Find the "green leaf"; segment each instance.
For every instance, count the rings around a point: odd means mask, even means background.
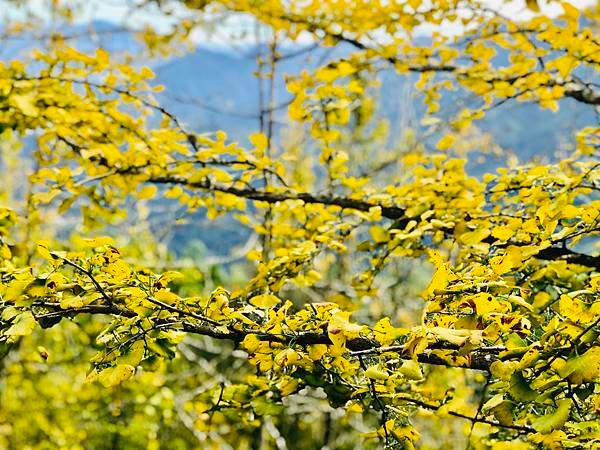
[[[585,382],[592,382],[600,377],[600,347],[592,347],[586,352],[579,356],[569,359],[563,367],[559,369],[559,375],[563,378],[568,378],[571,383],[579,385]]]
[[[558,408],[552,413],[537,417],[536,419],[532,420],[532,426],[537,431],[545,434],[563,427],[569,416],[572,404],[572,399],[562,399],[557,402]]]
[[[505,400],[494,406],[491,410],[495,418],[503,425],[509,426],[513,424],[514,420],[513,413],[514,403]]]
[[[496,407],[501,404],[504,400],[502,392],[493,396],[487,401],[485,403],[482,407],[482,411],[487,411],[492,409]]]
[[[535,400],[539,394],[534,390],[532,389],[526,379],[519,373],[514,373],[511,378],[511,384],[509,390],[509,392],[514,399],[520,401],[527,402]]]
[[[251,401],[251,405],[253,409],[256,414],[262,416],[266,416],[279,415],[283,410],[283,405],[277,404],[270,401],[264,396],[260,396]]]

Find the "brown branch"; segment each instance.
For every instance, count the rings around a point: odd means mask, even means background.
[[[332,343],[327,333],[315,332],[286,333],[276,334],[245,328],[239,329],[216,322],[202,316],[197,321],[211,322],[211,326],[205,324],[186,321],[181,322],[166,322],[165,325],[180,326],[188,333],[205,336],[218,340],[227,340],[239,344],[249,335],[253,335],[262,341],[291,346],[296,345],[304,347],[309,345],[320,344],[331,345]],[[430,350],[443,348],[458,350],[457,347],[448,346],[445,342],[433,343],[425,352],[418,355],[419,362],[426,364],[439,365],[449,367],[457,367],[474,370],[487,371],[492,362],[498,359],[498,354],[502,349],[498,347],[484,347],[470,352],[467,365],[451,364],[445,359],[433,354]],[[37,319],[53,319],[65,317],[71,317],[78,314],[102,314],[136,318],[137,314],[133,311],[113,305],[89,305],[78,308],[61,308],[58,303],[48,303],[40,302],[33,305],[53,309],[54,311],[36,316]],[[351,357],[359,357],[379,354],[389,352],[394,352],[402,359],[411,359],[404,346],[391,346],[383,347],[374,340],[363,337],[347,340],[346,345]],[[190,313],[175,307],[159,302],[158,306],[179,314],[193,317],[194,313]]]
[[[497,427],[515,430],[526,433],[534,433],[537,431],[530,426],[512,425],[507,425],[494,421],[475,417],[450,410],[446,412],[452,416],[468,420],[474,423],[483,423]],[[416,405],[424,409],[436,411],[440,409],[444,405],[433,405],[414,398],[399,396],[397,398]]]
[[[114,306],[102,305],[88,305],[77,308],[62,308],[58,303],[34,303],[33,306],[43,307],[45,308],[54,309],[54,311],[42,314],[38,314],[34,317],[37,319],[56,318],[68,317],[74,314],[100,314],[113,315],[127,317],[137,317],[136,313],[132,311]]]
[[[325,195],[318,195],[305,192],[268,192],[251,188],[239,188],[214,184],[207,180],[192,182],[183,177],[173,176],[159,176],[148,179],[149,182],[160,184],[175,184],[182,185],[187,187],[231,194],[249,200],[262,201],[273,204],[290,200],[299,200],[309,204],[319,204],[331,206],[338,206],[345,209],[351,209],[366,212],[375,207],[381,208],[381,215],[387,219],[396,220],[394,228],[403,228],[411,218],[405,217],[405,209],[398,206],[387,206],[372,202],[345,197]],[[564,260],[571,263],[593,268],[600,271],[600,256],[589,255],[577,252],[564,247],[550,247],[540,251],[535,257],[542,260]],[[449,235],[453,234],[454,229],[447,229],[443,231]],[[518,245],[518,243],[512,243],[509,245]]]
[[[174,312],[180,315],[192,317],[198,320],[211,324],[215,326],[220,326],[220,323],[211,319],[207,317],[190,311],[186,311],[176,307],[163,302],[151,296],[147,296],[147,300],[154,304],[171,312]]]
[[[63,257],[59,257],[53,254],[55,257],[59,258],[66,264],[71,266],[85,275],[89,278],[96,288],[97,290],[107,302],[110,305],[112,305],[112,299],[108,295],[104,289],[97,280],[96,280],[91,271],[84,268],[78,264],[68,259]]]
[[[162,319],[158,321],[162,326],[181,327],[185,332],[208,337],[218,340],[225,340],[240,344],[248,335],[254,335],[261,341],[290,346],[298,345],[303,347],[316,344],[332,345],[332,342],[327,333],[317,332],[281,333],[276,334],[263,331],[245,328],[236,328],[201,316],[196,320],[217,324],[210,326],[202,323],[182,322],[173,322]],[[466,364],[452,364],[448,359],[434,354],[433,350],[441,349],[458,351],[460,347],[441,341],[430,344],[428,348],[417,356],[419,362],[425,364],[459,368],[489,372],[489,368],[493,362],[499,359],[499,354],[506,349],[502,346],[486,346],[475,349],[465,356],[467,360]],[[77,314],[87,313],[92,314],[106,314],[127,317],[137,317],[137,312],[113,305],[89,305],[79,308],[62,309],[58,303],[48,303],[40,302],[33,305],[37,306],[55,309],[53,312],[37,315],[36,319],[70,317]],[[357,337],[346,341],[346,347],[349,352],[349,356],[358,358],[386,353],[395,353],[398,358],[407,360],[412,358],[404,345],[382,346],[375,340],[364,337]],[[557,357],[569,352],[571,347],[557,349],[544,356],[548,358]],[[196,314],[167,305],[172,312],[192,317]],[[598,319],[584,331],[581,336],[598,324]],[[158,303],[161,308],[166,308],[162,301]]]
[[[582,103],[590,104],[591,105],[600,106],[600,92],[594,90],[588,86],[587,86],[578,83],[579,89],[566,90],[564,93],[565,96],[573,99]]]
[[[293,23],[299,23],[305,25],[310,32],[321,31],[339,42],[347,43],[359,50],[379,53],[377,49],[371,46],[365,44],[359,40],[343,34],[329,31],[326,27],[315,23],[311,23],[301,18],[297,18],[289,16],[279,17]],[[584,82],[568,82],[574,88],[565,89],[564,96],[571,98],[585,104],[596,106],[600,105],[600,92],[596,91]],[[448,64],[419,64],[405,67],[408,72],[419,73],[435,72],[440,73],[450,73],[461,77],[465,68],[459,66]],[[401,58],[393,56],[385,56],[381,58],[393,65],[404,64]],[[504,81],[513,82],[521,77],[515,77],[509,79],[498,77],[483,80],[489,82]]]
[[[546,260],[563,260],[569,263],[576,264],[592,268],[600,272],[600,256],[596,256],[580,253],[564,247],[550,247],[540,251],[534,256],[539,259]]]
[[[194,188],[231,194],[243,198],[256,201],[262,201],[272,204],[289,200],[300,200],[308,204],[319,204],[331,206],[338,206],[345,209],[352,209],[360,211],[367,212],[372,208],[381,207],[382,216],[394,220],[401,219],[405,214],[405,209],[397,206],[385,206],[377,203],[345,197],[312,194],[305,192],[267,192],[251,188],[239,188],[214,184],[207,180],[196,182],[191,182],[183,177],[171,176],[158,176],[148,179],[149,182],[160,184],[176,184]]]

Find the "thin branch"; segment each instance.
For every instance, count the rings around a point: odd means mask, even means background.
[[[515,430],[526,433],[536,433],[535,429],[531,427],[523,425],[505,425],[495,421],[475,417],[450,410],[446,412],[450,415],[470,421],[473,423],[483,423],[497,427]],[[416,405],[422,408],[435,411],[439,410],[444,405],[433,405],[420,400],[402,396],[398,396],[399,399]]]
[[[96,288],[97,290],[107,302],[111,306],[113,305],[113,301],[93,275],[91,271],[84,268],[78,264],[68,259],[69,258],[59,257],[62,260],[68,265],[71,266],[85,275],[89,278]]]
[[[147,296],[147,300],[154,304],[171,312],[174,312],[180,315],[192,317],[196,319],[210,324],[216,326],[221,326],[222,324],[207,317],[190,311],[186,311],[176,307],[163,302],[151,296]]]

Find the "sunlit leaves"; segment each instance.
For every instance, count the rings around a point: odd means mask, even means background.
[[[195,393],[175,408],[188,429],[205,437],[219,434],[228,421],[255,437],[262,418],[282,415],[290,396],[317,394],[332,407],[363,415],[365,436],[399,448],[412,448],[418,436],[413,426],[426,409],[435,425],[440,417],[466,419],[479,446],[491,447],[528,442],[558,448],[565,442],[594,446],[594,433],[586,428],[598,412],[598,259],[594,241],[598,236],[598,129],[590,126],[577,133],[575,149],[561,162],[523,166],[515,163],[483,177],[471,177],[465,158],[457,158],[474,125],[488,111],[512,100],[534,102],[543,108],[558,109],[563,97],[594,105],[598,87],[585,78],[598,67],[598,40],[573,5],[562,3],[563,15],[556,21],[544,16],[537,1],[523,1],[534,17],[517,22],[497,15],[475,2],[215,2],[210,6],[245,13],[272,27],[275,37],[315,36],[325,46],[343,42],[352,49],[287,78],[289,116],[301,137],[299,145],[264,130],[248,135],[249,145],[238,144],[224,130],[198,135],[154,100],[151,69],[122,62],[103,49],[89,54],[61,44],[35,56],[32,68],[18,61],[0,66],[2,126],[20,138],[35,134],[36,171],[31,176],[31,195],[23,212],[37,207],[79,216],[84,226],[68,240],[39,240],[27,234],[40,224],[0,207],[0,339],[3,346],[37,337],[36,327],[62,332],[70,324],[86,329],[86,346],[94,347],[88,381],[105,387],[160,386],[160,375],[143,385],[170,359],[191,354],[198,363],[189,372],[211,367],[209,380],[188,379],[180,373],[165,376]],[[124,219],[136,199],[140,210],[171,203],[212,219],[228,214],[259,237],[246,256],[252,262],[238,278],[188,285],[187,272],[160,271],[174,261],[163,257],[158,271],[128,247],[115,248],[128,237],[96,237],[88,231]],[[373,98],[380,72],[389,66],[401,76],[415,71],[428,115],[406,149],[388,151],[385,132],[377,131]],[[398,260],[412,266],[427,265],[432,276],[418,285],[425,303],[407,290],[396,294],[406,275],[395,271]],[[475,97],[468,107],[452,111],[449,119],[439,111],[444,90]],[[419,27],[438,29],[460,23],[459,47],[441,31],[425,44],[415,38]],[[146,28],[140,35],[153,54],[175,39]],[[230,351],[239,361],[212,367],[213,355]],[[188,347],[184,335],[207,338]],[[182,20],[179,31],[187,36],[193,24]],[[184,2],[195,13],[209,5]],[[209,350],[209,340],[232,342]],[[379,153],[393,156],[380,166]],[[263,430],[280,432],[265,420]],[[31,357],[46,362],[42,350]],[[95,322],[88,314],[108,316]]]
[[[388,372],[381,369],[376,366],[369,366],[365,372],[365,376],[373,380],[383,381],[390,377]]]
[[[98,381],[106,387],[110,387],[121,384],[123,382],[128,379],[133,375],[135,370],[133,366],[125,364],[119,364],[115,366],[107,368],[101,371],[98,375]]]
[[[600,377],[600,348],[596,347],[592,347],[580,356],[574,356],[567,360],[565,364],[557,370],[562,378],[568,377],[573,384],[581,384],[585,382],[593,382]]]
[[[33,330],[36,326],[36,321],[31,312],[27,311],[28,312],[18,313],[15,316],[11,317],[12,321],[10,327],[1,334],[8,336],[26,336],[32,333]]]
[[[440,254],[435,251],[430,251],[430,258],[435,267],[435,272],[428,286],[424,292],[424,296],[429,296],[433,294],[437,291],[445,289],[450,281],[454,279],[454,276],[448,267],[448,264],[444,262]]]

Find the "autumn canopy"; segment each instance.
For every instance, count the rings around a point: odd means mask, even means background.
[[[420,448],[527,449],[599,448],[600,432],[600,8],[597,2],[436,0],[130,0],[118,26],[80,25],[90,10],[107,1],[0,1],[8,13],[0,30],[3,44],[0,82],[0,448],[98,448],[331,449]],[[215,33],[225,33],[253,62],[256,109],[250,128],[217,129],[175,111],[173,98],[190,101],[188,92],[174,91],[149,69],[186,54]],[[531,141],[535,154],[497,144],[490,129],[500,124],[499,111],[522,107],[534,111],[506,134],[521,144],[546,124],[535,117],[561,117],[578,125],[555,141]],[[384,100],[402,95],[389,80],[406,89],[415,120],[398,129],[380,113]],[[104,44],[120,35],[135,42],[135,51]],[[237,70],[223,63],[217,78],[225,79]],[[198,84],[208,67],[199,49]],[[223,104],[210,114],[227,115]]]

